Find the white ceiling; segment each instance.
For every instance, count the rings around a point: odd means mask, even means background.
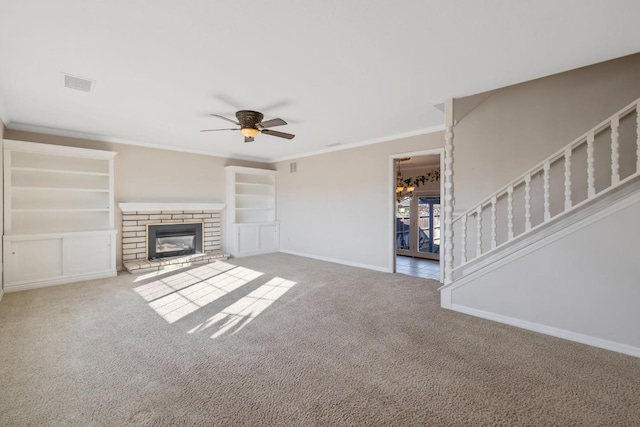
[[[482,0],[336,0],[243,0],[229,1],[195,0],[180,2],[172,0],[0,0],[0,116],[9,129],[21,129],[265,161],[279,160],[421,133],[443,127],[443,113],[434,106],[451,97],[460,97],[611,59],[640,51],[639,0]],[[274,129],[298,135],[291,141],[260,134],[253,143],[245,144],[239,132],[198,132],[202,129],[229,127],[229,123],[208,115],[214,113],[232,117],[237,109],[253,109],[265,113],[266,118],[282,117],[290,125]],[[96,81],[93,92],[87,93],[63,87],[62,72]]]

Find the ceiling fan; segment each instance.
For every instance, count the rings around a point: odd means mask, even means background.
[[[240,130],[245,137],[244,142],[252,142],[257,134],[260,133],[288,139],[293,139],[295,135],[268,129],[276,126],[287,125],[287,122],[279,118],[263,121],[264,115],[259,112],[248,110],[241,110],[234,113],[238,121],[216,114],[210,114],[213,116],[231,122],[240,127],[239,128],[217,129],[211,129],[201,130],[201,132],[233,130]]]

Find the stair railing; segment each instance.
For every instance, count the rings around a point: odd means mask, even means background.
[[[553,220],[565,215],[592,200],[637,177],[640,173],[640,98],[616,113],[570,143],[452,221],[454,255],[452,261],[453,280],[459,278],[461,269],[470,263],[493,252],[509,243],[530,233]],[[625,120],[625,141],[631,140],[625,147],[625,173],[621,176],[620,149],[620,123]],[[605,182],[600,178],[596,184],[596,165],[610,175]],[[632,144],[633,166],[628,160],[630,149],[628,144]],[[518,217],[514,213],[517,197],[520,203]],[[551,171],[556,169],[555,178],[556,185],[552,186]],[[537,222],[532,220],[533,213],[532,204],[536,209]],[[538,182],[537,191],[532,191],[532,181]],[[582,196],[581,201],[573,195],[578,189]],[[552,197],[556,208],[553,212],[551,206]],[[574,162],[573,157],[579,157],[580,163]],[[572,173],[579,176],[579,181],[572,177]],[[608,139],[609,149],[603,149]],[[635,120],[631,123],[632,115],[635,111]],[[580,172],[579,166],[587,169]]]

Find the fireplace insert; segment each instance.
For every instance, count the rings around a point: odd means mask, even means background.
[[[181,256],[199,253],[202,253],[202,223],[174,223],[172,224],[162,224],[148,225],[147,234],[147,258],[151,260],[168,257]]]

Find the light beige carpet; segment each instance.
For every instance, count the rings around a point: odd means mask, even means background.
[[[242,259],[143,280],[126,273],[115,278],[7,294],[0,304],[0,426],[249,425],[317,426],[332,425],[381,426],[477,425],[583,425],[587,426],[640,425],[640,359],[626,356],[447,311],[439,308],[438,282],[376,272],[281,254]]]

